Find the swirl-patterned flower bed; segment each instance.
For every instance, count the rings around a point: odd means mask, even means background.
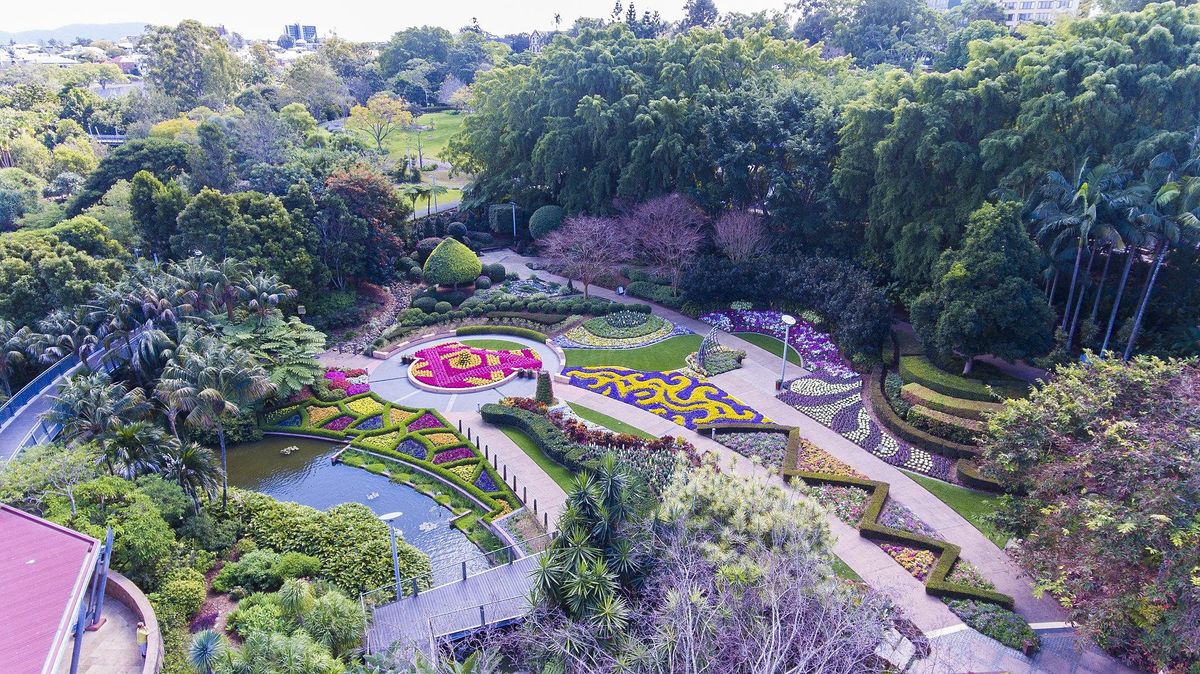
[[[817,372],[811,376],[789,381],[777,398],[833,430],[891,465],[947,480],[953,475],[954,463],[951,459],[903,443],[886,433],[870,416],[861,397],[862,380],[856,376],[844,377],[825,372]]]
[[[854,377],[854,373],[828,335],[801,318],[788,332],[788,345],[803,356],[804,366],[809,369],[822,371],[839,376]],[[698,319],[729,333],[755,333],[769,336],[782,341],[786,335],[781,312],[765,310],[740,310],[731,309],[703,314]]]
[[[457,341],[440,344],[414,353],[416,359],[410,366],[408,372],[409,379],[422,388],[433,390],[462,391],[495,387],[514,377],[519,369],[541,369],[542,361],[533,349],[506,350],[494,350],[468,346]]]
[[[681,372],[648,372],[619,367],[568,367],[563,370],[571,385],[601,394],[666,418],[677,424],[693,429],[702,424],[738,422],[743,423],[768,423],[767,419],[761,414],[712,384]]]
[[[634,349],[652,345],[677,336],[694,334],[690,329],[675,325],[669,321],[656,317],[651,317],[653,330],[633,336],[622,336],[621,331],[613,331],[608,334],[598,334],[588,328],[588,323],[605,320],[603,318],[593,319],[554,338],[554,343],[561,348],[568,349]]]
[[[269,413],[264,420],[263,430],[317,436],[346,441],[354,448],[410,464],[438,477],[462,492],[468,494],[484,505],[484,518],[489,521],[520,507],[520,502],[475,446],[454,428],[436,410],[409,408],[386,400],[373,393],[364,393],[332,403],[309,399]]]

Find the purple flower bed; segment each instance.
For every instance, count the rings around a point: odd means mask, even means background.
[[[777,398],[802,412],[892,465],[946,480],[953,474],[954,460],[903,443],[886,433],[870,416],[861,398],[862,380],[856,377],[847,378],[826,372],[817,372],[811,376],[788,382]]]
[[[354,417],[344,415],[334,419],[324,426],[324,429],[336,431],[343,431],[355,420]]]
[[[847,524],[857,527],[860,522],[867,503],[869,499],[869,492],[860,487],[826,484],[807,487],[807,494],[832,512],[836,517]]]
[[[355,428],[362,431],[376,430],[383,427],[383,418],[379,415],[370,417],[358,424]]]
[[[854,376],[853,372],[828,335],[816,329],[805,320],[798,320],[788,333],[788,345],[803,356],[805,368],[828,372],[840,376]],[[782,341],[786,335],[781,312],[765,310],[736,310],[731,309],[700,315],[700,320],[729,333],[746,332],[767,335]]]
[[[325,379],[332,381],[341,380],[346,379],[346,374],[344,371],[336,370],[330,370],[325,373]]]
[[[417,419],[408,425],[407,430],[411,432],[431,428],[438,428],[443,427],[442,422],[432,414],[427,412]]]
[[[414,439],[410,438],[401,442],[396,448],[397,451],[408,455],[419,460],[423,460],[428,456],[428,451],[422,443]]]
[[[680,372],[648,372],[619,367],[568,367],[563,370],[571,385],[593,391],[658,415],[691,429],[701,424],[722,422],[761,423],[768,422],[764,416],[711,383]]]
[[[346,388],[347,396],[351,396],[365,393],[370,391],[370,385],[365,383],[355,383]]]
[[[492,492],[497,491],[497,486],[491,474],[485,468],[476,480],[474,486],[485,492]]]
[[[879,523],[886,526],[933,538],[938,538],[937,532],[924,522],[908,508],[890,499],[885,505],[878,519]]]
[[[279,422],[275,425],[282,427],[298,427],[302,425],[302,418],[300,414],[295,414]]]
[[[716,440],[723,445],[749,458],[759,457],[767,467],[774,467],[780,465],[785,454],[788,438],[787,433],[777,432],[733,432],[716,434]]]
[[[434,464],[441,464],[475,457],[474,453],[470,448],[464,447],[458,447],[441,452],[434,456],[433,461]]]

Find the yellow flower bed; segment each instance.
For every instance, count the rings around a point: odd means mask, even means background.
[[[385,407],[377,401],[369,397],[365,397],[351,402],[346,405],[348,409],[361,416],[372,416],[382,411]]]
[[[404,425],[413,415],[409,412],[398,409],[391,409],[389,415],[390,424],[396,426]]]
[[[401,433],[397,431],[374,436],[366,436],[361,438],[360,444],[366,448],[380,450],[389,450],[394,449],[401,437]]]
[[[474,464],[468,464],[451,467],[446,470],[458,477],[465,483],[470,484],[477,466]]]
[[[460,442],[460,438],[454,433],[433,433],[425,436],[436,447],[461,443]]]
[[[337,407],[326,407],[308,406],[306,410],[309,420],[311,426],[319,426],[326,421],[342,413]]]

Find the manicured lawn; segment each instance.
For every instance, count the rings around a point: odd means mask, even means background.
[[[761,348],[778,357],[782,356],[783,348],[783,342],[771,336],[755,333],[735,333],[735,336],[741,339]],[[794,349],[788,348],[788,359],[789,363],[802,366],[799,354]]]
[[[418,217],[426,215],[434,207],[441,207],[454,202],[460,202],[462,198],[462,192],[460,188],[452,187],[446,193],[439,195],[435,203],[429,203],[432,201],[427,198],[417,198],[415,212]]]
[[[861,577],[848,565],[839,557],[835,555],[833,561],[833,570],[838,577],[848,580],[861,581]]]
[[[587,407],[573,403],[568,403],[569,407],[580,417],[615,432],[635,435],[643,438],[652,439],[657,437],[620,420]]]
[[[668,371],[685,367],[685,356],[697,351],[703,338],[699,335],[680,335],[649,346],[632,349],[564,349],[569,366],[616,366],[645,371]]]
[[[985,517],[995,511],[999,496],[991,495],[944,482],[907,471],[903,472],[958,513],[1002,549],[1009,537],[986,521]]]
[[[437,112],[418,116],[415,120],[416,124],[433,128],[421,132],[421,143],[422,153],[427,164],[431,162],[430,157],[441,158],[450,137],[460,130],[467,115],[463,113],[453,112]],[[417,132],[402,130],[391,135],[383,145],[389,154],[401,156],[406,152],[413,155],[417,155]]]
[[[565,491],[569,491],[574,480],[574,475],[566,468],[547,455],[524,433],[516,429],[506,427],[501,430],[559,485]]]
[[[473,347],[482,349],[499,350],[519,350],[527,348],[523,345],[515,342],[501,339],[485,339],[468,339],[460,340],[462,344]]]

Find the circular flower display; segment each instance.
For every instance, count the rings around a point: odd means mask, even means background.
[[[509,379],[520,369],[541,369],[542,361],[532,349],[504,350],[493,350],[468,346],[458,342],[449,342],[415,352],[416,359],[410,367],[408,373],[410,380],[424,388],[443,389],[458,391],[493,387]]]

